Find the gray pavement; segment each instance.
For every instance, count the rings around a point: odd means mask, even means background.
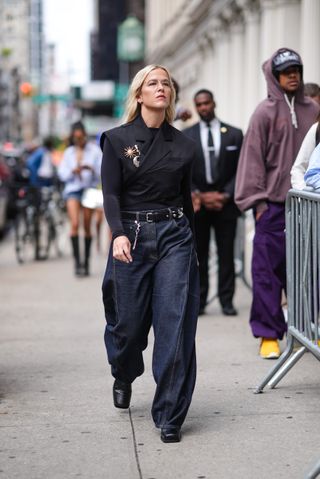
[[[151,343],[145,355],[146,373],[133,384],[132,406],[129,411],[120,411],[113,408],[111,390],[113,381],[109,373],[103,342],[104,320],[101,299],[100,286],[105,264],[104,256],[95,254],[92,277],[85,279],[75,279],[72,274],[71,260],[68,254],[62,258],[19,266],[16,262],[10,237],[0,243],[0,293],[1,321],[0,356],[0,478],[56,479],[74,477],[93,479],[210,479],[215,478],[234,479],[304,478],[320,457],[319,363],[307,353],[276,388],[255,396],[252,391],[273,364],[258,357],[258,342],[251,336],[247,321],[251,294],[239,280],[235,301],[240,316],[233,318],[223,317],[215,302],[208,309],[208,314],[199,319],[197,341],[198,363],[198,377],[192,405],[183,429],[183,441],[178,444],[163,444],[151,420],[150,411],[154,388],[151,370]]]

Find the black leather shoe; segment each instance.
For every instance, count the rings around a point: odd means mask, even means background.
[[[232,304],[228,305],[222,306],[222,311],[224,315],[229,316],[234,316],[238,314],[237,310],[236,310]]]
[[[180,427],[176,426],[167,426],[169,427],[165,427],[161,428],[161,438],[162,442],[167,443],[181,442],[181,431]]]
[[[129,408],[130,404],[132,390],[131,385],[130,383],[126,383],[117,379],[114,381],[113,390],[113,396],[114,406],[117,408],[125,409]]]

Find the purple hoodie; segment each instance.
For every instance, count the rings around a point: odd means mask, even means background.
[[[245,136],[240,155],[236,179],[235,196],[235,201],[240,210],[244,211],[253,207],[264,209],[265,202],[284,202],[288,191],[291,187],[290,178],[290,171],[305,135],[316,119],[320,109],[315,102],[304,96],[303,81],[295,95],[294,108],[298,127],[296,128],[282,89],[278,81],[272,73],[272,59],[283,49],[279,49],[263,65],[263,71],[267,82],[268,98],[262,101],[257,107],[251,118],[247,132]]]

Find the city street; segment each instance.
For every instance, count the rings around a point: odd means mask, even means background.
[[[182,431],[182,443],[164,445],[151,421],[150,409],[154,391],[154,384],[151,371],[152,344],[145,353],[146,373],[134,382],[131,409],[127,411],[116,410],[113,406],[111,393],[113,381],[109,371],[103,342],[104,320],[100,288],[105,265],[105,255],[94,254],[91,277],[74,279],[69,250],[62,258],[20,265],[16,261],[11,236],[0,242],[0,294],[1,316],[0,357],[0,479],[61,479],[72,477],[95,479],[267,479],[272,478],[303,479],[319,459],[320,388],[319,381],[319,364],[311,354],[306,354],[274,391],[267,388],[260,396],[252,393],[274,362],[258,358],[258,340],[252,338],[248,324],[250,292],[239,279],[235,304],[239,311],[238,317],[223,317],[216,301],[211,304],[206,315],[199,318],[197,339],[198,375],[193,402]]]

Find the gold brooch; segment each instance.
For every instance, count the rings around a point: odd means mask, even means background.
[[[132,146],[129,146],[124,149],[124,155],[128,158],[132,159],[132,161],[135,167],[139,167],[140,166],[140,162],[139,160],[140,156],[140,152],[138,146],[136,145]]]
[[[223,133],[226,133],[227,132],[227,128],[225,127],[221,127],[220,131]]]

